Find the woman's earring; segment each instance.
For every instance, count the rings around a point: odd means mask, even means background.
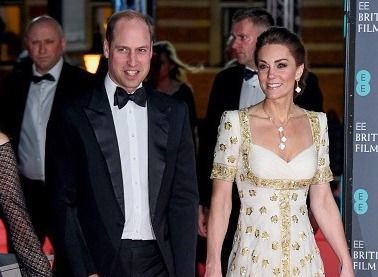
[[[299,86],[299,82],[300,81],[296,80],[296,86],[295,90],[298,95],[301,91],[302,90]]]

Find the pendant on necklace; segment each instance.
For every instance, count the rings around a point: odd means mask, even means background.
[[[287,139],[284,134],[284,129],[282,126],[278,128],[278,130],[280,138],[280,142],[278,146],[282,151],[285,149],[286,145],[285,142],[286,144]]]

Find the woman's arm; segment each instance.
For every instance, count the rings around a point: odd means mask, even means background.
[[[8,138],[4,133],[0,132],[0,145],[2,145],[10,140]]]
[[[354,276],[351,257],[348,248],[343,228],[341,217],[337,206],[332,194],[329,184],[319,184],[310,186],[310,204],[312,212],[322,232],[338,257],[342,268],[340,276],[347,277]]]
[[[27,212],[22,191],[19,181],[15,157],[10,144],[6,144],[6,138],[1,135],[0,142],[0,205],[5,223],[10,234],[12,244],[23,276],[53,276],[46,256],[42,252],[40,243],[35,234]]]
[[[211,205],[209,214],[208,227],[207,246],[206,277],[222,277],[221,260],[221,251],[224,238],[227,230],[232,204],[232,187],[233,183],[229,181],[214,179],[213,184],[213,188],[211,200]]]

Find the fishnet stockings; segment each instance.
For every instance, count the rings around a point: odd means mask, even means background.
[[[46,256],[42,252],[40,243],[35,234],[28,214],[26,210],[23,194],[21,190],[14,153],[9,142],[0,146],[0,208],[2,209],[4,220],[11,238],[22,275],[24,277],[52,276],[50,266]]]

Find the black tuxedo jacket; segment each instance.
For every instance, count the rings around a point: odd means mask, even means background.
[[[214,149],[216,144],[219,122],[224,111],[229,110],[235,110],[239,109],[239,104],[243,79],[243,74],[245,66],[239,64],[227,68],[219,72],[215,77],[209,98],[207,113],[204,122],[204,127],[200,136],[200,144],[198,164],[200,200],[201,204],[208,207],[210,206],[211,190],[212,189],[210,177],[214,154]]]
[[[32,76],[32,65],[31,60],[27,59],[19,64],[15,68],[4,81],[1,94],[0,103],[0,119],[2,129],[12,138],[12,142],[14,149],[17,153],[20,132],[28,94]],[[95,75],[93,75],[79,68],[64,62],[58,82],[51,111],[51,115],[53,113],[58,102],[67,97],[69,97],[83,90],[84,87],[91,86]]]
[[[59,249],[65,251],[70,267],[70,276],[87,276],[92,273],[97,273],[101,276],[111,276],[111,271],[120,243],[125,220],[124,209],[123,184],[118,144],[112,115],[104,84],[78,97],[67,105],[62,105],[51,119],[48,129],[46,148],[47,179],[54,187],[54,211],[56,223],[56,236],[60,241]],[[193,143],[186,105],[180,101],[147,88],[148,138],[148,161],[149,203],[152,227],[170,276],[185,277],[194,277],[197,221],[198,196]]]

